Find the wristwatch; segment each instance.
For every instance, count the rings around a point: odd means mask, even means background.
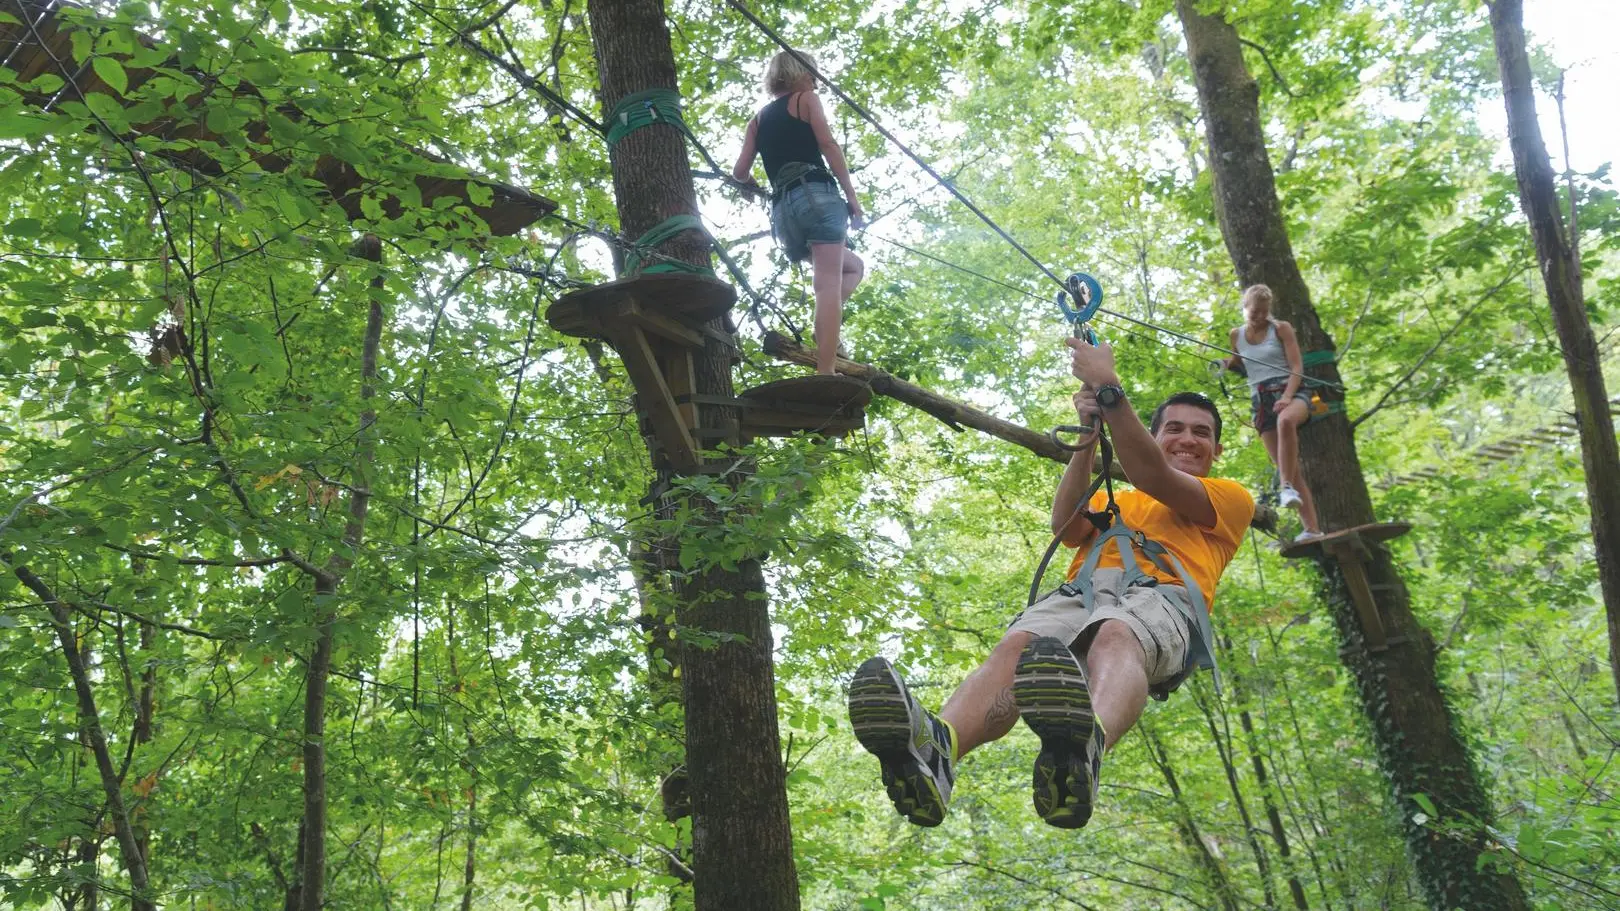
[[[1122,387],[1117,384],[1106,384],[1095,390],[1094,395],[1099,406],[1105,409],[1111,409],[1125,400],[1125,392]]]

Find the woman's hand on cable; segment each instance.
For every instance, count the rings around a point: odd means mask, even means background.
[[[1081,434],[1076,440],[1074,445],[1082,448],[1094,444],[1098,439],[1103,423],[1102,411],[1090,386],[1086,385],[1073,395],[1073,402],[1080,425],[1091,428],[1090,434]]]
[[[1082,338],[1069,337],[1064,342],[1071,350],[1071,371],[1074,376],[1093,388],[1112,384],[1117,385],[1119,381],[1115,369],[1115,360],[1110,346],[1100,341],[1094,345]]]
[[[1274,414],[1281,415],[1289,406],[1294,400],[1294,396],[1287,396],[1289,397],[1280,398],[1275,402],[1272,409]]]
[[[858,200],[852,198],[847,204],[849,215],[851,228],[859,229],[865,226],[865,213]]]

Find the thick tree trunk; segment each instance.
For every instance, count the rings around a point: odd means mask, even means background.
[[[1342,644],[1341,655],[1354,677],[1360,701],[1372,727],[1381,763],[1393,786],[1409,850],[1431,906],[1442,911],[1460,907],[1488,911],[1529,908],[1518,879],[1479,866],[1492,813],[1484,784],[1451,714],[1435,671],[1433,641],[1412,616],[1407,590],[1387,550],[1375,547],[1366,569],[1391,638],[1388,649],[1374,654],[1367,648],[1342,572],[1329,559],[1319,563]],[[1332,350],[1332,340],[1322,328],[1293,255],[1279,203],[1259,116],[1258,87],[1247,68],[1237,33],[1220,15],[1202,15],[1194,0],[1177,0],[1206,126],[1217,213],[1225,242],[1242,284],[1266,283],[1275,294],[1277,316],[1293,323],[1304,351]],[[1301,463],[1326,525],[1341,528],[1374,522],[1370,497],[1356,453],[1352,429],[1342,413],[1314,422],[1301,438]],[[1434,803],[1445,823],[1479,822],[1469,833],[1443,836],[1413,821],[1419,794]],[[1317,375],[1338,383],[1336,368],[1329,363]]]
[[[799,901],[776,713],[768,609],[762,573],[756,560],[745,560],[733,571],[714,568],[676,579],[674,589],[684,626],[720,635],[721,641],[711,647],[682,649],[688,779],[693,819],[694,900],[699,911],[795,911]],[[661,0],[605,0],[588,6],[605,116],[628,94],[655,88],[678,89],[674,58]],[[674,127],[655,125],[628,134],[610,152],[621,232],[633,239],[672,215],[698,213],[684,139]],[[699,394],[732,396],[728,348],[712,339],[695,362],[695,385]],[[700,264],[709,263],[708,243],[698,232],[688,232],[660,248],[661,254]],[[732,416],[707,406],[701,419],[711,427]]]
[[[1620,456],[1599,353],[1584,302],[1580,264],[1562,221],[1553,173],[1538,123],[1522,19],[1522,0],[1497,0],[1489,5],[1508,118],[1509,135],[1522,207],[1530,224],[1544,284],[1570,382],[1581,443],[1597,568],[1607,612],[1611,670],[1618,697],[1620,693]]]

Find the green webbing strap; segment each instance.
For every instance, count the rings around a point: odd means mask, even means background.
[[[663,243],[688,230],[698,230],[709,236],[700,218],[690,214],[680,214],[669,218],[651,228],[636,240],[625,256],[625,275],[660,273],[689,273],[711,275],[715,274],[712,268],[676,260],[667,259],[649,266],[643,267],[644,252],[650,252]]]
[[[1302,358],[1302,368],[1307,369],[1314,366],[1319,366],[1336,362],[1336,352],[1332,350],[1320,350],[1303,353]],[[1302,386],[1307,390],[1314,388],[1319,388],[1327,385],[1326,381],[1316,378],[1307,376],[1302,379]]]
[[[663,123],[676,128],[684,135],[696,142],[696,138],[683,120],[679,92],[669,89],[652,89],[630,94],[620,101],[609,116],[606,141],[610,149],[627,135],[639,129],[659,123]]]

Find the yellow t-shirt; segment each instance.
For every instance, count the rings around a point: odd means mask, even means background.
[[[1254,498],[1241,484],[1227,479],[1199,478],[1216,513],[1214,528],[1205,528],[1175,512],[1150,496],[1134,489],[1117,493],[1115,498],[1125,524],[1161,544],[1178,558],[1199,586],[1208,605],[1212,610],[1218,580],[1240,545],[1255,512]],[[1162,571],[1138,552],[1138,564],[1143,571],[1162,582],[1181,584],[1174,574]],[[1083,519],[1077,519],[1065,537],[1065,545],[1079,546],[1082,536],[1092,526]],[[1098,568],[1122,568],[1121,556],[1111,544],[1099,558]],[[1072,580],[1079,571],[1090,545],[1089,536],[1084,539],[1087,546],[1077,551],[1068,569],[1067,578]],[[1100,512],[1106,505],[1106,495],[1100,491],[1090,499],[1089,509]]]

